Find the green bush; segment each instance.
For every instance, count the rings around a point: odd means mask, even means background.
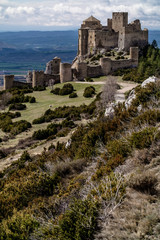
[[[85,201],[79,200],[75,200],[75,202],[70,206],[70,210],[67,210],[62,217],[63,218],[59,221],[59,225],[55,228],[55,236],[59,239],[64,240],[62,239],[75,240],[93,239],[93,235],[97,227],[98,206],[98,205],[95,201],[91,200],[83,200]]]
[[[131,148],[130,145],[127,140],[120,139],[118,140],[114,140],[109,142],[106,147],[107,147],[107,151],[109,155],[109,156],[114,157],[118,155],[118,154],[124,157],[127,157],[130,152],[131,152]]]
[[[62,88],[61,90],[60,88],[59,95],[63,96],[64,95],[68,95],[72,93],[74,91],[70,88]]]
[[[77,93],[74,93],[74,92],[70,94],[69,97],[70,98],[77,98],[78,97]]]
[[[36,198],[40,196],[51,196],[53,193],[57,184],[58,184],[60,179],[58,174],[56,173],[51,176],[45,173],[40,172],[35,170],[31,172],[24,168],[20,169],[11,175],[11,176],[5,183],[0,193],[0,220],[7,217],[12,215],[15,208],[18,210],[22,209],[22,208],[27,206],[29,202]],[[40,168],[40,164],[38,167]]]
[[[49,125],[48,124],[47,129],[45,129],[39,130],[34,132],[32,136],[33,139],[40,140],[47,139],[48,137],[56,135],[58,131],[62,128],[60,124],[55,124],[53,123]]]
[[[76,126],[76,124],[71,120],[65,119],[62,123],[62,127],[65,128],[63,127],[68,127],[72,128]]]
[[[89,77],[87,77],[86,76],[85,81],[89,82],[93,82],[93,79]]]
[[[61,96],[71,94],[74,90],[74,88],[72,84],[68,83],[66,84],[64,84],[62,88],[63,89],[57,88],[54,89],[50,92],[57,95],[63,95]]]
[[[2,130],[2,131],[6,132],[10,132],[11,134],[16,135],[22,132],[28,130],[26,129],[31,128],[31,124],[25,120],[21,120],[16,122],[11,122],[13,121],[9,118],[6,118],[4,122],[3,123],[2,122],[0,126]]]
[[[156,125],[159,121],[160,123],[160,111],[158,110],[153,110],[149,109],[133,119],[132,123],[136,126],[139,126],[137,125],[141,126],[143,124]]]
[[[36,86],[32,89],[35,91],[42,91],[46,90],[46,87],[44,86]]]
[[[3,220],[1,224],[0,225],[0,239],[3,240],[28,240],[30,235],[34,230],[34,229],[38,228],[39,224],[33,217],[28,214],[21,212],[14,211],[14,215],[10,218],[7,220]]]
[[[59,95],[60,89],[61,88],[56,88],[52,90],[51,89],[51,93],[56,94],[54,95]]]
[[[156,136],[157,128],[153,127],[151,127],[146,128],[138,132],[136,132],[132,133],[132,134],[129,139],[130,143],[132,147],[140,149],[147,148],[149,147],[156,138]]]
[[[25,104],[17,103],[15,104],[10,104],[9,109],[10,110],[22,110],[26,109],[26,105]]]
[[[43,116],[37,119],[34,119],[32,123],[35,124],[40,124],[45,122],[45,117]]]
[[[85,88],[83,96],[87,98],[93,97],[94,94],[95,96],[95,88],[92,86],[88,87]]]
[[[29,101],[29,103],[35,103],[36,102],[36,98],[35,97],[31,97]]]

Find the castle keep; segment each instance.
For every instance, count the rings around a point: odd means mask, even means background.
[[[27,78],[27,84],[32,85],[32,87],[39,86],[47,86],[53,84],[80,80],[80,81],[87,77],[96,77],[109,74],[117,70],[122,68],[126,68],[137,67],[138,65],[139,48],[145,47],[148,43],[148,30],[146,29],[142,30],[140,21],[136,20],[129,24],[128,23],[128,13],[124,12],[114,12],[112,15],[112,19],[108,19],[106,26],[102,26],[101,22],[99,20],[92,16],[85,20],[84,20],[78,33],[78,53],[72,64],[68,63],[62,63],[60,58],[56,57],[46,64],[46,71],[37,71],[29,72]],[[14,81],[14,76],[4,76],[4,89],[8,89],[14,86],[17,86],[18,83]]]
[[[143,47],[148,44],[148,30],[146,29],[142,30],[140,20],[136,20],[128,25],[128,12],[113,12],[112,19],[108,19],[108,23],[107,26],[102,26],[99,20],[92,16],[85,20],[84,20],[79,32],[78,55],[83,56],[89,54],[94,54],[98,51],[103,49],[108,50],[116,47],[120,50],[128,51],[130,47],[136,47],[134,46]]]

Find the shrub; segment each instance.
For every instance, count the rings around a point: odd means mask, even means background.
[[[60,88],[59,95],[63,95],[61,96],[71,94],[73,91],[71,88],[62,88],[61,90]]]
[[[140,174],[136,174],[134,175],[130,178],[128,183],[130,187],[138,191],[151,194],[151,195],[156,193],[157,192],[156,187],[158,183],[158,179],[157,178],[154,174],[155,173],[148,172],[144,172]]]
[[[45,117],[43,116],[37,119],[34,119],[32,123],[35,124],[40,124],[45,122]]]
[[[118,56],[114,59],[116,60],[120,60],[121,58],[122,57]]]
[[[11,127],[10,132],[11,134],[16,135],[27,130],[27,129],[32,127],[32,125],[28,122],[26,120],[22,120],[17,122],[16,123],[15,121]]]
[[[45,173],[40,173],[39,171],[35,171],[31,172],[24,168],[17,171],[11,175],[12,180],[10,179],[6,182],[1,191],[0,200],[0,210],[1,214],[0,217],[0,221],[3,217],[5,218],[10,215],[12,215],[14,209],[20,210],[21,209],[25,206],[26,207],[30,201],[31,201],[39,196],[50,196],[52,195],[54,191],[56,186],[60,180],[60,178],[57,173],[53,174],[52,176],[48,175]]]
[[[36,101],[35,97],[31,97],[29,101],[29,103],[35,103]]]
[[[32,233],[36,227],[37,229],[39,225],[39,224],[33,217],[28,214],[23,213],[25,212],[20,212],[14,211],[14,215],[10,218],[6,220],[3,220],[1,224],[0,225],[1,240],[11,240],[9,239],[16,240],[28,240],[29,238],[30,233]]]
[[[69,97],[70,98],[74,98],[78,97],[77,93],[74,93],[74,92],[70,94]]]
[[[87,98],[93,97],[94,94],[95,96],[95,88],[92,86],[88,87],[85,88],[83,96]]]
[[[26,109],[26,105],[25,104],[17,103],[15,104],[10,104],[9,109],[10,110],[22,110]]]
[[[66,119],[62,122],[62,127],[65,128],[63,127],[68,127],[72,128],[76,126],[76,125],[72,120]]]
[[[32,89],[35,91],[42,91],[46,90],[46,87],[44,86],[36,86]]]
[[[70,210],[68,210],[63,214],[62,218],[59,222],[59,226],[55,229],[55,233],[56,237],[60,237],[58,239],[78,240],[89,239],[93,239],[93,235],[95,230],[96,230],[97,225],[98,205],[95,201],[87,200],[81,201],[83,200],[75,200],[73,204],[70,206]]]
[[[156,125],[159,121],[160,123],[160,111],[158,110],[153,110],[149,109],[133,119],[133,121],[132,121],[135,126],[143,124]]]
[[[67,83],[63,85],[63,88],[71,89],[73,92],[74,88],[73,85],[71,83]]]
[[[85,81],[89,82],[93,82],[93,79],[89,77],[87,77],[86,76]]]
[[[123,52],[121,51],[117,53],[118,56],[122,56],[123,54]]]
[[[59,95],[60,89],[61,88],[56,88],[52,90],[51,89],[51,93],[56,94],[54,95]]]
[[[97,61],[102,57],[104,56],[100,54],[97,55],[93,56],[91,59],[91,61],[96,61],[97,59]]]
[[[136,148],[141,149],[149,147],[155,139],[156,131],[157,129],[153,127],[151,128],[147,127],[149,128],[146,128],[138,132],[136,132],[132,133],[132,134],[129,139],[131,146]]]
[[[120,155],[124,157],[127,157],[130,152],[131,152],[131,148],[128,142],[125,140],[119,139],[121,140],[116,140],[110,141],[107,145],[107,150],[108,154],[112,157],[114,157],[119,154]]]
[[[7,118],[6,117],[5,122],[3,122],[0,126],[2,130],[2,131],[6,132],[10,132],[11,134],[16,135],[28,129],[29,128],[31,128],[31,124],[25,120],[21,120],[16,122],[11,122],[13,121],[9,118]]]
[[[61,125],[59,124],[55,124],[53,123],[49,125],[48,124],[47,129],[44,129],[36,131],[33,133],[32,138],[37,140],[41,140],[46,139],[51,136],[53,136],[61,129]]]
[[[51,92],[52,93],[58,95],[66,95],[71,94],[74,90],[73,85],[69,83],[65,84],[64,84],[62,89],[58,88],[53,89]]]
[[[5,151],[4,153],[1,149],[0,151],[0,159],[4,158],[5,157],[6,157]]]

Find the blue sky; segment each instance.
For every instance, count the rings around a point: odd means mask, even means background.
[[[160,0],[135,0],[131,2],[131,0],[64,0],[0,0],[0,31],[5,31],[34,30],[61,30],[76,29],[79,27],[83,20],[92,15],[101,20],[102,24],[106,25],[107,18],[111,18],[112,12],[117,11],[125,11],[129,12],[129,22],[140,18],[143,28],[156,29],[160,30]]]

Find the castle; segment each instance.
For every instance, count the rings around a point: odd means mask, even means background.
[[[112,19],[108,19],[108,26],[102,26],[99,20],[92,16],[85,20],[83,22],[79,31],[78,54],[82,56],[89,54],[95,54],[99,50],[103,49],[108,50],[112,48],[118,48],[119,50],[123,50],[128,51],[130,47],[134,47],[137,46],[141,48],[148,44],[148,30],[146,29],[142,30],[140,20],[136,20],[129,24],[128,23],[128,12],[112,12]]]
[[[108,23],[107,26],[103,26],[99,20],[92,16],[85,20],[84,20],[78,33],[78,53],[72,64],[68,63],[62,63],[60,58],[56,57],[52,60],[46,64],[46,71],[37,71],[29,72],[27,78],[27,84],[33,87],[38,86],[47,86],[51,84],[67,82],[72,81],[83,80],[87,77],[97,77],[103,75],[107,75],[117,70],[117,69],[126,68],[137,67],[138,65],[139,48],[145,47],[148,43],[148,29],[141,30],[141,25],[139,20],[136,20],[128,25],[128,13],[124,12],[114,12],[112,15],[112,19],[108,19]],[[14,81],[14,76],[4,76],[4,90],[18,85],[18,83]],[[123,57],[109,57],[108,52],[115,54],[121,53],[119,51],[123,51]],[[92,61],[92,56],[96,56],[96,53],[99,57],[98,61]]]

